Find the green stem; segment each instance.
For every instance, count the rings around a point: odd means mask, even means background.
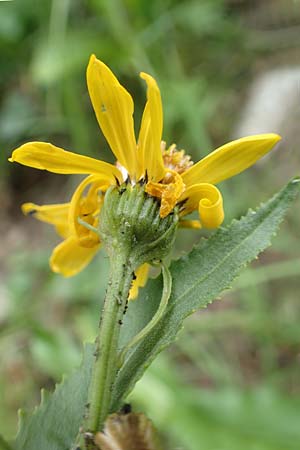
[[[172,278],[170,272],[163,262],[162,264],[163,284],[163,290],[161,300],[158,308],[154,316],[144,328],[136,335],[132,339],[123,349],[120,354],[118,358],[118,367],[121,368],[124,363],[126,355],[131,348],[147,336],[147,335],[159,321],[163,315],[168,304],[168,301],[170,297],[172,285]]]
[[[109,412],[112,390],[117,370],[118,341],[122,319],[127,301],[130,288],[133,277],[133,271],[127,254],[115,252],[116,254],[111,257],[110,277],[99,328],[99,333],[96,342],[95,360],[92,374],[92,378],[89,390],[88,402],[89,406],[86,430],[93,433],[100,430]]]

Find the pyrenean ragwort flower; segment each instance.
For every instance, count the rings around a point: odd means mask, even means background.
[[[28,202],[22,206],[23,212],[55,226],[57,232],[64,240],[54,249],[50,261],[51,269],[66,276],[75,275],[89,263],[101,246],[99,235],[92,228],[98,226],[99,216],[105,193],[110,186],[124,183],[143,184],[146,192],[160,201],[160,215],[163,219],[178,205],[180,218],[198,209],[200,221],[180,221],[181,226],[215,228],[221,225],[224,217],[222,196],[215,184],[233,176],[246,169],[273,148],[280,138],[277,134],[265,134],[250,136],[233,141],[219,148],[194,165],[183,150],[178,151],[174,144],[168,148],[162,140],[163,116],[160,92],[155,80],[149,75],[142,72],[140,76],[147,84],[147,100],[142,118],[139,136],[136,143],[133,119],[133,101],[129,93],[120,83],[108,67],[92,54],[87,69],[87,84],[92,103],[99,125],[117,160],[116,165],[66,151],[49,143],[37,142],[29,142],[14,150],[10,160],[35,168],[61,174],[88,174],[75,191],[70,202],[65,204],[39,206]],[[144,264],[137,271],[137,277],[131,291],[131,299],[137,295],[138,286],[144,285],[147,277],[148,264]]]

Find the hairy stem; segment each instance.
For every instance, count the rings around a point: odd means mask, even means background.
[[[89,392],[88,403],[88,413],[86,430],[93,433],[101,429],[109,411],[112,390],[117,370],[118,341],[122,319],[127,301],[130,288],[133,277],[133,271],[127,255],[118,253],[115,257],[111,257],[110,276],[105,300],[100,322],[99,331],[96,342],[95,360],[94,364]]]

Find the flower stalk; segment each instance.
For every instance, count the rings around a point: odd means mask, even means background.
[[[160,217],[160,204],[156,199],[146,194],[142,184],[133,185],[128,181],[117,188],[112,186],[106,193],[99,220],[99,233],[102,242],[110,258],[110,275],[96,342],[95,358],[88,398],[88,409],[86,421],[84,428],[86,433],[87,448],[93,448],[93,437],[95,433],[102,430],[105,420],[109,414],[112,394],[117,373],[120,367],[119,362],[120,355],[124,356],[128,350],[128,346],[120,349],[118,345],[123,316],[126,312],[130,291],[135,275],[135,271],[144,264],[162,260],[170,251],[173,245],[178,222],[178,215],[176,210],[165,218]],[[167,268],[163,266],[163,271],[165,283],[161,304],[154,318],[142,331],[142,336],[149,331],[161,317],[167,304],[170,295],[171,285],[170,275]],[[129,344],[130,348],[140,340],[140,334]]]
[[[123,314],[124,314],[131,284],[134,274],[132,267],[129,263],[129,255],[124,252],[117,252],[117,254],[112,255],[109,281],[100,322],[99,332],[96,343],[95,359],[88,399],[88,413],[87,428],[90,432],[94,433],[101,428],[109,412],[112,389],[117,369],[118,341]]]

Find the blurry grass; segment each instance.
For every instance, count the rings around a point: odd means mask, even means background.
[[[258,387],[247,391],[240,389],[232,383],[231,386],[212,389],[197,388],[182,382],[182,376],[176,367],[163,355],[151,367],[137,386],[131,399],[144,408],[161,430],[169,430],[170,448],[193,450],[205,449],[210,450],[238,450],[242,449],[257,450],[298,450],[300,435],[298,424],[299,399],[292,399],[280,394],[270,387]]]
[[[52,178],[45,173],[33,180],[29,169],[9,165],[6,160],[12,148],[28,140],[46,140],[69,149],[111,160],[112,156],[98,128],[88,97],[85,79],[85,69],[89,55],[94,52],[112,68],[134,97],[137,132],[146,92],[138,77],[139,70],[148,71],[156,77],[162,92],[164,108],[164,139],[184,147],[195,161],[229,138],[243,100],[243,91],[257,66],[269,57],[271,40],[273,53],[282,48],[282,43],[266,30],[262,36],[242,25],[241,13],[254,3],[219,0],[183,1],[114,0],[16,1],[0,3],[0,166],[0,199],[9,197],[11,220],[18,219],[23,227],[16,203],[31,200],[27,197],[34,193],[36,200],[54,185],[61,183],[61,191],[70,191],[70,186],[64,177]],[[189,319],[175,346],[154,365],[138,385],[133,396],[134,403],[149,413],[168,443],[165,448],[191,450],[296,450],[299,437],[295,422],[299,416],[299,306],[297,293],[299,289],[299,216],[296,204],[273,246],[260,261],[246,271],[223,300]],[[48,265],[49,250],[41,240],[41,251],[31,252],[29,248],[5,258],[1,292],[0,351],[3,356],[0,371],[0,412],[1,430],[7,436],[13,436],[16,425],[16,410],[21,406],[33,407],[39,400],[39,387],[51,388],[63,373],[70,372],[80,359],[82,340],[93,340],[106,285],[108,260],[102,253],[85,272],[72,279],[64,279],[50,272]],[[244,213],[249,206],[254,207],[279,188],[280,168],[275,154],[274,160],[222,184],[227,221]],[[180,230],[176,254],[189,249],[202,233]]]

